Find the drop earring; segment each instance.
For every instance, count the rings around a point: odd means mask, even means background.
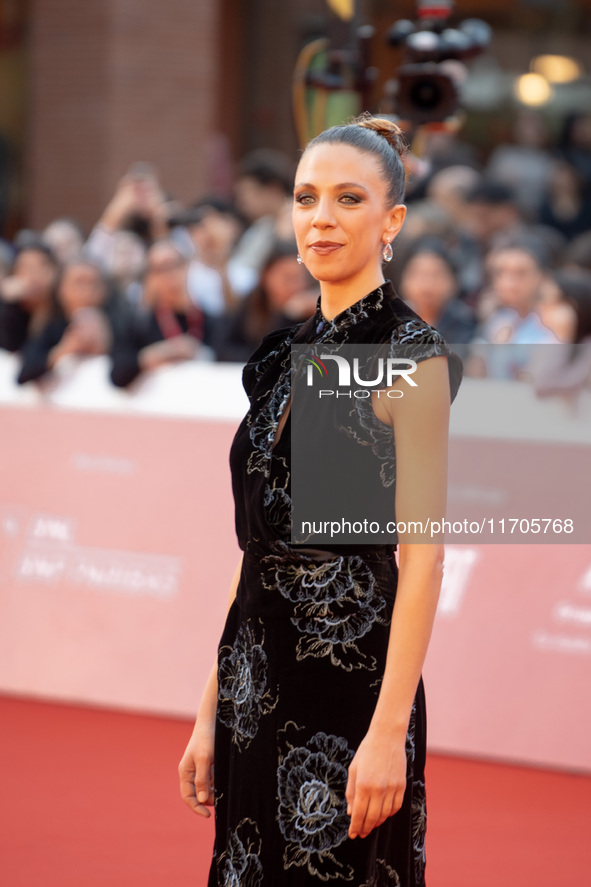
[[[389,241],[384,244],[382,251],[382,257],[385,262],[390,262],[393,257],[393,250],[390,242]]]
[[[299,265],[303,263],[303,260],[300,254],[298,252],[296,259]]]

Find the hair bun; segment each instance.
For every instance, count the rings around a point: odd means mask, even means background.
[[[355,124],[372,131],[386,140],[397,154],[402,158],[407,153],[408,147],[404,134],[401,128],[391,120],[381,117],[375,117],[368,112],[365,112],[352,121]]]

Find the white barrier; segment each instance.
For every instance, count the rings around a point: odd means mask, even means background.
[[[192,716],[216,650],[230,582],[239,554],[234,531],[228,453],[235,429],[246,408],[240,366],[190,363],[162,369],[139,381],[130,392],[117,390],[108,381],[108,362],[100,358],[62,365],[52,381],[42,386],[14,386],[16,358],[0,354],[0,690],[64,700]],[[442,597],[425,672],[429,705],[430,742],[433,749],[591,771],[591,702],[587,689],[591,659],[591,545],[483,545],[476,538],[471,545],[448,545]],[[581,476],[581,458],[588,458],[591,435],[591,399],[587,392],[574,404],[555,398],[539,401],[525,384],[467,380],[463,384],[452,412],[451,507],[485,503],[509,508],[516,478],[506,477],[505,465],[534,466],[532,496],[549,484],[543,464],[565,463],[587,513],[589,476]],[[492,403],[502,404],[504,423],[496,421]]]

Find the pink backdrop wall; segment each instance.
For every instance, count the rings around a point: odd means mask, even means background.
[[[224,616],[229,585],[239,555],[234,528],[227,452],[238,421],[73,412],[42,406],[31,409],[7,405],[0,407],[0,691],[171,714],[193,715],[215,652]],[[469,545],[448,546],[444,586],[425,673],[428,699],[430,744],[436,750],[591,771],[591,694],[591,547],[586,545]]]

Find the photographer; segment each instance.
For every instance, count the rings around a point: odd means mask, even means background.
[[[134,163],[118,183],[115,193],[91,233],[84,247],[85,255],[100,264],[110,275],[116,273],[118,278],[125,282],[126,288],[138,280],[143,268],[145,256],[141,254],[141,243],[146,248],[158,239],[169,236],[169,219],[172,208],[161,187],[154,169],[148,164]],[[128,267],[122,266],[122,257],[128,257]]]

